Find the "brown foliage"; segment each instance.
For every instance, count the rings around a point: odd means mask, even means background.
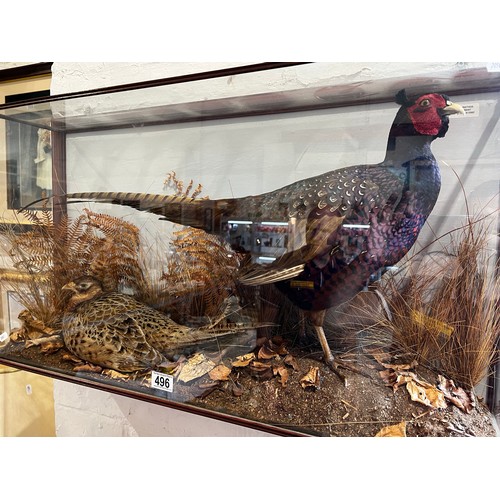
[[[192,190],[194,182],[192,179],[185,188],[184,183],[182,180],[178,179],[176,174],[173,170],[172,172],[168,173],[164,182],[164,188],[167,189],[169,188],[173,190],[176,195],[181,196],[189,197],[192,199],[196,199],[201,193],[202,189],[202,185],[199,183],[193,192]]]
[[[459,235],[455,235],[448,250],[441,255],[441,261],[428,259],[417,266],[410,260],[409,265],[400,273],[387,279],[384,285],[392,313],[392,320],[383,323],[392,332],[394,344],[401,350],[412,353],[422,363],[429,364],[442,371],[450,378],[467,387],[473,387],[482,380],[498,353],[497,343],[500,333],[500,318],[497,311],[500,300],[500,286],[498,270],[498,262],[492,263],[488,260],[486,249],[487,232],[481,224],[471,220],[462,230]]]
[[[239,263],[237,255],[223,242],[217,237],[198,229],[190,228],[183,228],[173,233],[174,238],[171,244],[172,254],[169,260],[168,269],[161,278],[171,284],[180,284],[176,289],[177,301],[176,306],[180,315],[215,316],[222,313],[222,309],[227,299],[233,294],[235,285],[235,278]]]
[[[89,274],[101,280],[106,290],[117,290],[119,286],[123,285],[140,290],[144,285],[144,277],[139,260],[139,229],[134,225],[112,216],[93,212],[85,209],[82,214],[73,221],[64,216],[58,224],[54,224],[51,210],[44,208],[38,212],[24,211],[33,226],[32,230],[24,233],[9,233],[8,238],[11,244],[10,255],[13,261],[15,268],[28,276],[25,284],[19,284],[16,288],[22,304],[38,319],[47,325],[52,326],[56,324],[65,306],[66,297],[61,287],[69,281],[81,275]]]

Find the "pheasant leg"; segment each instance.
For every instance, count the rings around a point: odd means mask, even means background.
[[[324,361],[328,366],[339,378],[346,386],[346,377],[338,371],[337,366],[338,366],[335,360],[325,336],[324,330],[322,326],[313,325],[315,331],[322,348],[324,355]]]

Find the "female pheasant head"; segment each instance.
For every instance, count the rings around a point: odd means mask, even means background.
[[[102,285],[99,280],[90,276],[83,276],[69,282],[62,287],[62,290],[68,291],[72,294],[68,302],[67,310],[72,310],[80,304],[91,300],[97,297],[103,293]]]

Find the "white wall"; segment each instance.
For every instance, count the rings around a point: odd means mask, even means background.
[[[260,436],[264,433],[158,406],[55,380],[54,387],[56,430],[58,436],[249,436]],[[422,74],[464,68],[464,63],[356,63],[320,64],[313,73],[302,67],[285,69],[271,72],[268,80],[258,80],[254,74],[244,78],[229,77],[220,92],[243,93],[245,82],[251,82],[263,91],[281,90],[305,87],[316,82],[350,83],[354,81]],[[131,82],[160,78],[244,63],[54,63],[51,92],[56,94],[96,88]]]

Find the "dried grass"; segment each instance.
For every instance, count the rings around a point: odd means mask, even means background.
[[[498,312],[500,302],[499,261],[492,262],[486,248],[487,231],[481,221],[470,220],[460,231],[453,233],[449,247],[442,254],[431,254],[425,259],[410,259],[407,264],[400,272],[384,280],[383,289],[392,313],[392,320],[386,320],[382,326],[392,333],[393,345],[398,350],[412,354],[422,363],[433,366],[457,382],[468,387],[476,386],[488,373],[489,368],[498,356],[498,342],[500,331],[500,320]]]

